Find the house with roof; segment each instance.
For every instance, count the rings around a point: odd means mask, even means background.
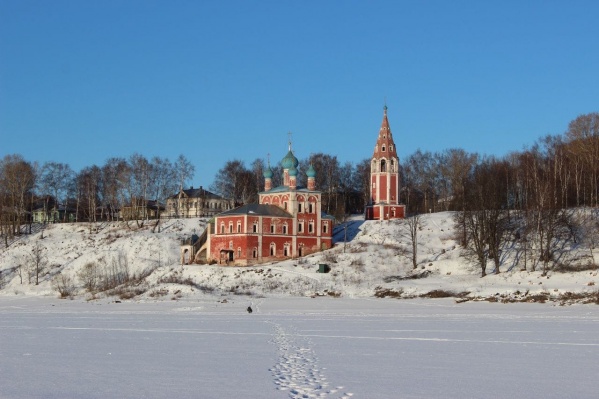
[[[312,166],[306,171],[307,187],[298,186],[297,181],[299,161],[294,155],[289,142],[289,151],[282,161],[283,173],[283,185],[272,188],[273,173],[270,164],[264,172],[265,190],[259,193],[259,200],[257,204],[249,204],[217,214],[207,228],[206,259],[209,263],[216,263],[226,265],[249,265],[304,256],[319,251],[331,248],[334,218],[322,212],[322,193],[316,189],[315,182],[316,172]]]
[[[233,200],[226,199],[205,189],[201,186],[198,188],[181,189],[178,193],[167,198],[166,205],[166,210],[163,215],[163,217],[171,218],[176,217],[186,218],[193,217],[210,217],[227,210],[233,209],[234,205]]]

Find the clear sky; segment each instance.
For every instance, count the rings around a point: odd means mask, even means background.
[[[148,157],[156,155],[174,160],[182,153],[197,167],[193,185],[211,185],[216,172],[228,160],[239,158],[249,163],[270,153],[274,164],[287,153],[287,133],[292,131],[295,154],[300,160],[317,151],[337,155],[340,161],[357,162],[372,155],[386,99],[390,124],[401,159],[419,149],[436,152],[455,147],[497,156],[525,147],[544,135],[564,133],[569,122],[581,114],[599,111],[599,1],[510,1],[247,1],[78,1],[0,0],[0,156],[18,152],[30,161],[68,162],[75,171],[93,164],[102,165],[107,158],[140,153]]]

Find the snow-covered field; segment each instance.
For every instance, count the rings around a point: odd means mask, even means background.
[[[13,295],[0,298],[0,398],[392,398],[596,398],[599,390],[599,313],[596,306],[580,305],[561,307],[545,304],[456,303],[450,299],[417,299],[409,300],[330,298],[263,298],[237,297],[224,301],[211,297],[151,302],[143,301],[117,303],[108,299],[90,301],[18,296]],[[245,311],[249,304],[254,310],[251,315]]]
[[[595,269],[573,272],[520,270],[515,253],[505,250],[499,274],[480,278],[480,268],[465,258],[455,238],[451,213],[427,214],[419,235],[418,266],[414,271],[406,252],[409,244],[403,222],[368,222],[354,218],[347,225],[347,243],[342,228],[337,228],[335,248],[309,257],[245,268],[179,264],[179,240],[204,231],[205,219],[167,220],[155,234],[149,228],[129,229],[116,222],[90,226],[86,224],[51,225],[42,232],[25,236],[0,251],[0,398],[488,398],[595,398],[599,389],[599,307],[584,300],[564,300],[569,292],[595,300],[599,278]],[[80,272],[91,263],[104,272],[125,265],[129,275],[144,275],[115,290],[91,293],[84,288]],[[562,261],[588,262],[587,248],[565,245]],[[53,279],[59,276],[67,276],[75,291],[71,299],[59,299]],[[37,245],[44,266],[37,286],[31,276],[32,254]],[[455,293],[452,299],[420,299],[433,292]],[[320,263],[331,265],[331,273],[316,273]],[[548,303],[501,303],[513,301],[533,302],[541,298]],[[376,298],[382,293],[403,299]]]

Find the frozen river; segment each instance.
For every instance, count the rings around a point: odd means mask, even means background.
[[[535,304],[454,303],[450,300],[420,300],[412,301],[320,298],[262,299],[234,297],[223,303],[216,296],[198,300],[133,303],[88,302],[38,298],[0,297],[0,398],[399,398],[596,398],[599,391],[599,307],[592,305],[564,307]],[[254,310],[251,315],[245,311],[249,304]]]

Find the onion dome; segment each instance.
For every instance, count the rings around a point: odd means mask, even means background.
[[[264,178],[267,179],[271,179],[273,177],[273,173],[270,167],[270,165],[263,173]]]
[[[314,178],[316,176],[316,172],[312,164],[311,164],[306,172],[307,177],[312,178]]]
[[[289,176],[297,176],[298,172],[297,168],[295,166],[291,168],[290,168],[288,172],[289,174]]]
[[[300,164],[299,163],[298,159],[294,156],[292,151],[290,149],[289,151],[285,157],[283,158],[281,162],[283,169],[289,169],[296,168]]]

